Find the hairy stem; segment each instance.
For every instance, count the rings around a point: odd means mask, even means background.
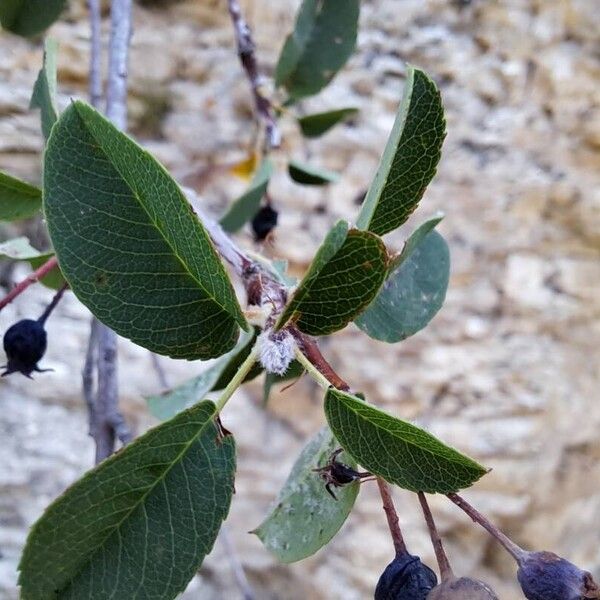
[[[224,389],[216,402],[216,411],[220,412],[237,389],[241,384],[256,362],[258,354],[258,347],[255,345],[248,356],[240,366],[235,375]]]
[[[58,266],[58,262],[56,256],[52,256],[50,259],[29,275],[12,289],[5,297],[0,300],[0,310],[1,310],[27,289],[31,285],[41,279]]]
[[[424,492],[418,492],[418,496],[429,532],[432,544],[436,557],[440,572],[442,583],[454,577],[452,569],[444,549],[441,538],[438,531]]]
[[[399,523],[399,519],[393,501],[389,484],[378,476],[376,479],[383,504],[383,508],[386,516],[394,547],[397,556],[406,555],[408,551],[405,544]]]
[[[228,0],[228,7],[234,28],[238,54],[243,68],[250,83],[257,113],[265,126],[267,149],[280,147],[281,141],[281,136],[275,119],[270,101],[261,91],[262,79],[259,73],[255,53],[255,46],[250,28],[242,14],[240,5],[238,0]]]
[[[455,493],[446,495],[449,499],[466,513],[472,520],[480,525],[492,535],[519,564],[528,553],[515,543],[483,515],[459,495]]]

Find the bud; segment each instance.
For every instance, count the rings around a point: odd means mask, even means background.
[[[437,585],[437,577],[431,569],[422,563],[419,557],[406,553],[397,556],[386,568],[379,580],[374,595],[374,600],[426,600],[428,593]]]
[[[439,585],[432,590],[427,597],[427,600],[499,600],[494,592],[484,583],[473,579],[464,577],[458,578],[452,577]]]
[[[590,573],[582,570],[570,562],[551,552],[528,552],[519,563],[518,580],[525,595],[528,600],[587,600],[600,598],[600,589],[593,579]]]
[[[252,220],[251,224],[254,232],[256,241],[263,241],[276,226],[278,221],[278,212],[270,206],[261,207]]]
[[[2,377],[15,372],[19,372],[30,378],[33,371],[41,372],[37,365],[38,361],[42,358],[46,350],[47,344],[47,335],[45,330],[43,324],[38,321],[29,319],[24,319],[14,324],[6,331],[3,341],[4,349],[7,356],[7,363]]]

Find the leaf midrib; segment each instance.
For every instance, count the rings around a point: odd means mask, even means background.
[[[363,205],[367,207],[371,201],[373,208],[369,212],[368,219],[363,229],[369,230],[380,202],[383,191],[387,185],[390,177],[395,156],[405,132],[406,121],[411,107],[415,81],[417,73],[413,67],[409,67],[412,77],[410,81],[407,81],[406,85],[410,84],[410,88],[406,90],[406,94],[402,101],[400,107],[402,119],[398,124],[398,128],[400,133],[396,144],[395,144],[388,163],[384,165],[385,175],[378,183],[375,178],[372,185],[369,189]],[[387,146],[384,150],[384,155],[387,150]]]
[[[345,403],[348,409],[354,413],[358,419],[362,418],[375,428],[401,440],[403,443],[428,453],[432,456],[438,458],[442,458],[451,462],[454,464],[462,465],[469,469],[476,469],[485,472],[485,469],[467,456],[463,456],[464,460],[470,462],[470,465],[466,465],[462,462],[457,462],[454,457],[449,457],[445,455],[438,454],[430,448],[424,447],[396,435],[388,429],[386,429],[362,414],[359,413],[359,409],[348,404],[345,399],[337,400]],[[446,446],[454,452],[459,452],[449,446]],[[420,431],[426,432],[419,428]]]
[[[88,556],[86,560],[79,564],[79,568],[75,576],[70,579],[67,584],[62,586],[61,591],[66,590],[74,581],[77,576],[81,574],[83,568],[91,562],[96,554],[102,549],[106,541],[113,535],[118,532],[123,524],[139,506],[143,504],[145,500],[154,490],[159,484],[163,483],[167,476],[175,465],[179,463],[182,458],[189,450],[191,446],[199,437],[207,425],[212,422],[212,419],[216,412],[216,409],[213,405],[213,411],[210,417],[201,426],[198,431],[184,447],[182,451],[177,455],[176,459],[172,461],[170,465],[141,498],[111,530],[92,553]],[[119,458],[119,455],[113,455],[112,460]]]
[[[184,261],[165,234],[158,221],[154,219],[146,207],[137,190],[133,189],[128,179],[117,165],[113,161],[96,135],[88,126],[85,119],[81,115],[75,103],[77,115],[86,130],[93,139],[105,158],[126,184],[132,195],[147,216],[149,220],[160,233],[161,237],[172,253],[182,266],[184,271],[212,301],[231,317],[239,326],[240,324],[238,320],[203,284],[190,270]],[[147,157],[152,158],[150,154],[141,147],[141,150]],[[211,241],[207,240],[211,251],[215,252]],[[185,200],[185,197],[175,181],[178,191]],[[161,164],[157,163],[159,169],[164,170]],[[220,260],[217,255],[216,260]]]

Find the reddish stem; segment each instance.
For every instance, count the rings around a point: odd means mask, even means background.
[[[331,384],[334,388],[344,391],[349,391],[350,387],[346,381],[339,376],[321,353],[315,340],[305,335],[293,327],[290,327],[289,330],[296,340],[301,351],[305,356],[314,366]]]
[[[408,553],[403,537],[399,523],[399,519],[392,499],[390,487],[387,482],[378,477],[376,478],[383,504],[383,508],[385,512],[396,554],[397,557]]]
[[[442,583],[454,577],[452,569],[444,549],[443,545],[427,500],[423,492],[418,492],[418,496],[423,512],[424,516],[430,535],[431,540],[439,567]]]
[[[516,560],[519,565],[528,553],[515,543],[484,516],[459,495],[455,493],[451,493],[446,496],[460,508],[475,522],[479,524],[491,534],[506,550]]]
[[[58,266],[58,262],[56,256],[53,256],[45,263],[29,275],[12,289],[4,298],[0,300],[0,310],[1,310],[27,289],[31,285],[41,279]]]

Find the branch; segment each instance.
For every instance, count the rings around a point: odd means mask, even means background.
[[[49,260],[29,275],[12,289],[5,297],[0,300],[0,310],[1,310],[27,289],[31,285],[41,279],[58,266],[58,262],[56,256],[52,256]]]
[[[111,11],[111,36],[109,50],[109,65],[106,110],[107,117],[120,129],[125,130],[127,123],[127,74],[129,50],[129,45],[132,33],[132,23],[131,19],[132,7],[132,0],[112,0]]]
[[[240,5],[238,0],[228,0],[228,6],[234,29],[238,53],[242,66],[250,83],[258,116],[264,122],[266,135],[267,148],[278,148],[281,144],[281,135],[274,116],[271,101],[261,92],[262,79],[259,73],[255,53],[255,46],[250,28],[242,14]]]
[[[88,345],[84,367],[82,373],[82,383],[84,399],[88,408],[89,428],[89,435],[96,440],[96,434],[95,427],[98,420],[95,411],[96,402],[95,391],[95,380],[94,376],[97,366],[98,335],[99,321],[93,316],[90,323],[90,332],[88,340]]]
[[[386,481],[379,477],[376,478],[383,504],[383,508],[385,512],[396,554],[397,557],[408,553],[399,524],[399,519],[392,499],[390,487]]]
[[[100,0],[88,0],[88,4],[91,34],[90,49],[89,82],[89,91],[91,104],[96,108],[100,106],[103,94],[101,70],[101,53],[102,49],[101,36],[101,11]]]
[[[429,532],[431,540],[439,567],[442,582],[447,581],[454,577],[452,569],[444,549],[443,545],[427,500],[423,492],[418,492],[418,496]]]
[[[466,513],[472,520],[480,525],[490,533],[507,551],[520,565],[527,553],[509,538],[484,516],[459,495],[455,493],[446,495],[449,499]]]
[[[96,464],[114,453],[116,438],[124,444],[128,443],[133,437],[119,409],[118,401],[117,352],[117,335],[99,321],[92,326],[90,341],[83,376],[84,395],[90,410],[90,432],[96,442]],[[107,117],[120,129],[126,129],[127,121],[127,67],[132,26],[131,22],[132,0],[112,0],[111,11],[111,36],[109,48],[109,65],[106,110]],[[92,46],[90,69],[90,91],[92,102],[99,103],[101,92],[100,67],[100,20],[99,3],[95,0],[89,0]],[[90,387],[90,381],[93,388],[93,376],[89,373],[94,366],[94,355],[98,374],[96,397],[91,401],[93,394]],[[94,343],[97,347],[96,353],[93,347]],[[93,336],[95,326],[97,330]]]

